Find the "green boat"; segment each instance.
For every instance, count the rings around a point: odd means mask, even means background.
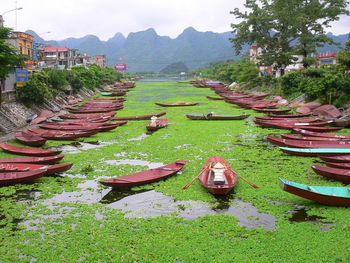
[[[286,180],[284,179],[280,179],[280,187],[285,191],[303,198],[311,200],[322,204],[334,206],[350,206],[350,187],[340,187],[318,186],[311,186]]]
[[[279,147],[281,151],[282,151],[291,155],[305,156],[309,156],[314,157],[321,155],[329,155],[327,156],[333,155],[337,155],[350,154],[350,148],[297,148],[283,147]]]
[[[113,94],[110,92],[101,92],[100,94],[104,96],[110,96]]]

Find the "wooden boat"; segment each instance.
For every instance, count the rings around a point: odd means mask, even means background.
[[[40,157],[23,157],[5,158],[0,158],[0,164],[3,163],[23,163],[42,164],[54,164],[57,162],[58,162],[63,159],[64,155],[54,155],[56,156]]]
[[[65,119],[82,119],[101,118],[107,118],[115,116],[116,113],[111,111],[111,112],[102,113],[90,114],[81,114],[77,115],[73,114],[69,114],[59,115],[60,118]]]
[[[333,134],[325,133],[315,132],[303,129],[297,128],[293,128],[293,132],[304,135],[318,137],[336,138],[345,139],[350,139],[350,137],[349,135]]]
[[[258,121],[268,122],[275,123],[287,123],[291,124],[296,123],[312,123],[316,122],[320,120],[319,118],[273,118],[266,116],[257,116],[254,118]]]
[[[14,136],[17,140],[26,145],[33,146],[41,146],[45,144],[46,141],[47,140],[37,135],[29,133],[24,131],[19,131],[21,132],[16,132]]]
[[[345,155],[329,156],[325,155],[321,156],[319,156],[323,161],[335,163],[345,163],[350,162],[350,154],[343,154]]]
[[[156,105],[164,107],[171,107],[186,106],[191,106],[198,105],[198,103],[184,102],[178,102],[174,103],[155,103]]]
[[[216,97],[206,96],[207,99],[212,100],[224,100],[224,98],[222,97]]]
[[[269,113],[282,113],[280,114],[288,112],[292,109],[277,109],[263,108],[259,108],[253,107],[252,109],[258,112]]]
[[[334,123],[336,126],[343,127],[349,127],[350,125],[350,117],[349,115],[336,119],[334,119]]]
[[[42,137],[46,139],[53,140],[74,140],[78,138],[91,136],[99,132],[98,130],[93,130],[75,131],[71,131],[51,130],[46,130],[30,128],[29,127],[28,131],[34,134],[40,135]]]
[[[267,120],[263,120],[255,119],[254,122],[255,123],[263,127],[267,128],[271,128],[286,129],[291,130],[295,128],[311,129],[317,131],[329,131],[327,130],[333,127],[318,127],[320,126],[324,126],[330,124],[327,122],[311,122],[307,123],[299,122],[294,122],[281,120],[279,121]]]
[[[93,130],[101,131],[105,131],[113,129],[119,126],[119,123],[98,123],[78,124],[72,125],[74,124],[69,125],[49,124],[50,123],[46,124],[39,125],[40,128],[53,130],[70,131],[95,131]]]
[[[104,185],[109,186],[115,188],[128,188],[140,185],[142,185],[158,181],[166,178],[170,176],[175,174],[183,168],[187,161],[180,160],[157,168],[139,172],[119,177],[113,178],[114,179],[99,181]]]
[[[41,164],[23,163],[0,163],[0,177],[2,172],[20,172],[31,171],[39,169],[44,169],[48,170],[46,171],[45,175],[50,175],[64,172],[68,170],[72,167],[73,163],[66,164],[46,165]]]
[[[118,117],[114,117],[110,119],[111,121],[114,120],[150,120],[152,116],[158,117],[162,116],[166,114],[166,112],[161,112],[159,113],[146,115],[132,116]]]
[[[186,117],[192,120],[242,120],[247,118],[251,115],[248,114],[234,115],[219,115],[201,114],[186,114]]]
[[[61,151],[49,150],[36,148],[24,147],[19,147],[3,143],[0,143],[0,149],[1,147],[4,151],[16,154],[26,155],[35,156],[50,156],[57,155],[61,153]]]
[[[301,156],[314,157],[322,155],[327,155],[325,156],[334,155],[339,155],[350,154],[350,148],[299,148],[283,147],[279,147],[281,151],[282,151],[288,154],[293,155]]]
[[[311,115],[311,113],[307,114],[276,114],[278,115],[273,114],[269,114],[268,117],[275,118],[299,118],[306,117]]]
[[[348,169],[335,168],[331,167],[327,167],[316,165],[312,165],[311,167],[314,171],[317,174],[333,180],[342,182],[346,184],[350,184],[350,170]]]
[[[321,137],[305,136],[298,136],[291,134],[281,134],[281,137],[285,139],[301,140],[308,141],[350,141],[350,138],[345,138],[347,139],[341,138],[336,138],[328,137],[330,138],[325,137]]]
[[[283,141],[284,146],[296,148],[349,148],[350,150],[350,141],[308,141],[298,140],[282,139],[272,136],[268,136],[269,141],[270,140],[276,140],[280,139],[281,143]]]
[[[323,127],[307,126],[301,126],[297,128],[310,131],[325,133],[323,132],[329,132],[338,131],[344,128],[342,127]]]
[[[79,114],[94,113],[101,113],[115,111],[123,108],[122,105],[121,107],[107,108],[102,108],[86,109],[69,109],[68,111],[71,113]]]
[[[30,182],[41,177],[45,175],[47,171],[46,169],[38,169],[36,170],[24,172],[14,172],[4,173],[0,173],[0,186],[4,186],[11,185],[19,183],[25,183]]]
[[[350,163],[348,162],[332,162],[324,161],[325,164],[329,167],[343,169],[350,169]]]
[[[280,179],[280,187],[285,191],[303,198],[311,200],[322,204],[334,206],[350,206],[350,192],[348,187],[338,187],[316,186],[310,186],[290,181],[284,179]]]
[[[162,128],[166,127],[168,124],[168,120],[167,118],[163,118],[161,119],[151,120],[151,123],[145,127],[149,131],[155,131]]]
[[[199,179],[202,185],[207,188],[210,193],[218,195],[224,195],[229,193],[237,183],[238,179],[237,174],[233,170],[226,162],[222,157],[216,156],[214,157],[209,157],[205,163],[199,175]]]

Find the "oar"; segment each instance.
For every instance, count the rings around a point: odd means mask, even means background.
[[[186,190],[195,180],[199,178],[202,173],[207,169],[211,169],[211,167],[212,163],[210,163],[208,167],[204,168],[202,168],[201,172],[189,182],[184,186],[183,185],[182,190]]]
[[[255,188],[259,188],[259,186],[258,186],[245,178],[240,175],[236,173],[237,176],[249,184],[253,187]],[[228,169],[225,165],[226,170],[228,170]]]

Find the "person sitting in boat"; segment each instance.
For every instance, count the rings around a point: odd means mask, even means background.
[[[226,178],[224,174],[225,170],[225,166],[222,163],[218,162],[213,166],[212,170],[214,174],[213,183],[216,185],[220,185],[225,184],[226,180]]]
[[[208,119],[212,117],[215,113],[216,112],[211,112],[207,114],[206,117]]]
[[[158,117],[154,116],[151,117],[151,122],[149,126],[156,127],[157,125],[157,123]]]

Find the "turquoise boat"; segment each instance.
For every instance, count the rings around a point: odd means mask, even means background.
[[[315,157],[321,155],[329,155],[327,156],[334,155],[339,155],[350,154],[350,148],[297,148],[283,147],[279,147],[281,151],[282,151],[291,155],[306,156],[311,156]]]
[[[284,179],[280,179],[280,187],[285,191],[303,198],[317,202],[322,204],[334,206],[346,206],[346,207],[350,206],[350,187],[340,187],[318,186],[311,186],[286,180]]]
[[[100,94],[104,96],[110,96],[113,94],[110,92],[101,92]]]

